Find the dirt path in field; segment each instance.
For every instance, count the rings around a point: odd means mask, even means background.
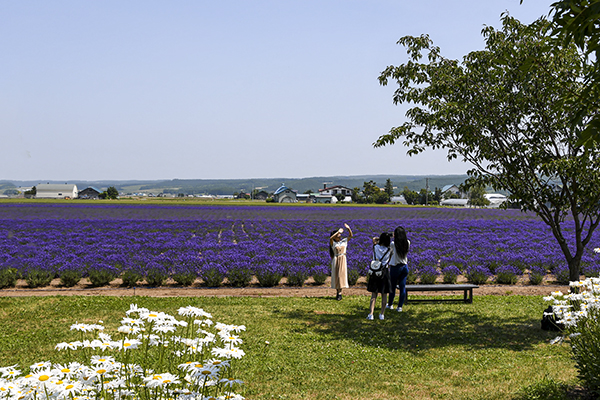
[[[108,286],[96,288],[91,286],[87,280],[82,280],[80,284],[72,288],[61,287],[59,279],[55,279],[49,286],[35,289],[28,288],[25,281],[19,280],[16,287],[0,290],[0,297],[45,296],[53,296],[57,295],[66,296],[139,296],[162,297],[197,297],[201,296],[212,297],[242,296],[255,297],[335,297],[335,290],[330,288],[329,280],[323,285],[315,285],[311,278],[304,287],[290,287],[285,285],[285,278],[279,286],[268,288],[258,286],[258,282],[254,280],[248,287],[236,288],[225,286],[217,288],[205,288],[198,281],[190,287],[178,287],[175,282],[169,282],[163,287],[153,288],[143,285],[133,288],[121,287],[121,280],[115,280]],[[529,285],[524,279],[514,285],[485,284],[474,290],[474,296],[487,295],[547,295],[556,290],[560,290],[564,293],[569,291],[568,286],[560,285],[550,280],[546,280],[540,285]],[[342,290],[344,295],[370,295],[366,289],[365,278],[361,278],[354,287]],[[421,293],[411,293],[409,296],[451,294],[448,292],[425,292]],[[464,279],[459,279],[459,283],[465,283]],[[462,295],[462,291],[453,294]]]

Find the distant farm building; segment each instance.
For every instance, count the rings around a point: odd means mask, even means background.
[[[496,193],[492,193],[490,194],[485,194],[484,197],[490,201],[490,203],[488,207],[493,208],[497,208],[505,202],[507,201],[507,197],[501,194]]]
[[[99,199],[99,196],[101,192],[100,190],[94,187],[89,187],[79,192],[79,196],[77,196],[81,199]]]
[[[337,202],[337,195],[343,195],[344,197],[342,201],[347,202],[352,202],[352,190],[346,187],[339,185],[328,187],[324,184],[323,189],[319,189],[319,196],[314,197],[319,200],[314,202],[333,202],[333,203]],[[332,197],[336,197],[335,201]],[[329,201],[326,200],[329,198]]]
[[[440,202],[440,205],[445,206],[464,207],[468,206],[468,199],[445,199]]]
[[[325,194],[321,194],[317,195],[311,195],[311,199],[313,203],[333,203],[337,202],[337,198],[329,194],[323,195]]]
[[[464,197],[463,193],[459,187],[453,184],[452,185],[448,185],[444,186],[441,190],[442,195],[445,199],[451,196],[458,196],[462,199]]]
[[[253,198],[257,200],[266,200],[269,196],[269,194],[265,191],[263,190],[255,193],[254,194]]]
[[[276,190],[273,196],[274,201],[278,203],[293,203],[297,202],[297,193],[294,191],[288,188],[283,184],[282,185],[282,186]]]
[[[319,193],[322,195],[330,195],[334,196],[340,194],[344,195],[345,196],[351,196],[352,194],[352,190],[346,187],[339,185],[334,186],[330,187],[326,187],[325,184],[323,189],[319,189]]]
[[[36,187],[36,198],[66,199],[67,198],[72,199],[77,198],[79,193],[76,185],[72,184],[38,184]]]
[[[397,196],[392,196],[390,199],[390,203],[393,204],[399,204],[406,205],[408,204],[403,195],[399,195]]]

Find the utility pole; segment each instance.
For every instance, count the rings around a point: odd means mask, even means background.
[[[426,206],[428,205],[428,201],[429,185],[429,178],[426,178]]]

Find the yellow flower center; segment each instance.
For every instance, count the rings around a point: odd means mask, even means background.
[[[201,372],[203,373],[201,374],[207,375],[211,374],[211,371],[207,370],[205,370]]]
[[[128,347],[131,346],[131,343],[126,343],[125,342],[124,347]]]
[[[63,368],[61,371],[61,372],[66,373],[71,372],[69,368]]]
[[[103,374],[107,372],[105,369],[100,369],[96,372],[99,374]]]
[[[49,376],[47,375],[42,375],[37,378],[41,381],[47,381],[49,378]]]
[[[169,383],[172,381],[168,380],[164,380],[163,384],[164,383]]]
[[[69,385],[68,385],[64,388],[68,390],[69,389],[71,389],[75,386],[71,384]]]

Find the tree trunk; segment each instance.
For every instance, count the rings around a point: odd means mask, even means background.
[[[569,280],[572,281],[579,281],[580,277],[580,265],[582,254],[582,252],[578,251],[572,259],[568,261],[569,273]]]

